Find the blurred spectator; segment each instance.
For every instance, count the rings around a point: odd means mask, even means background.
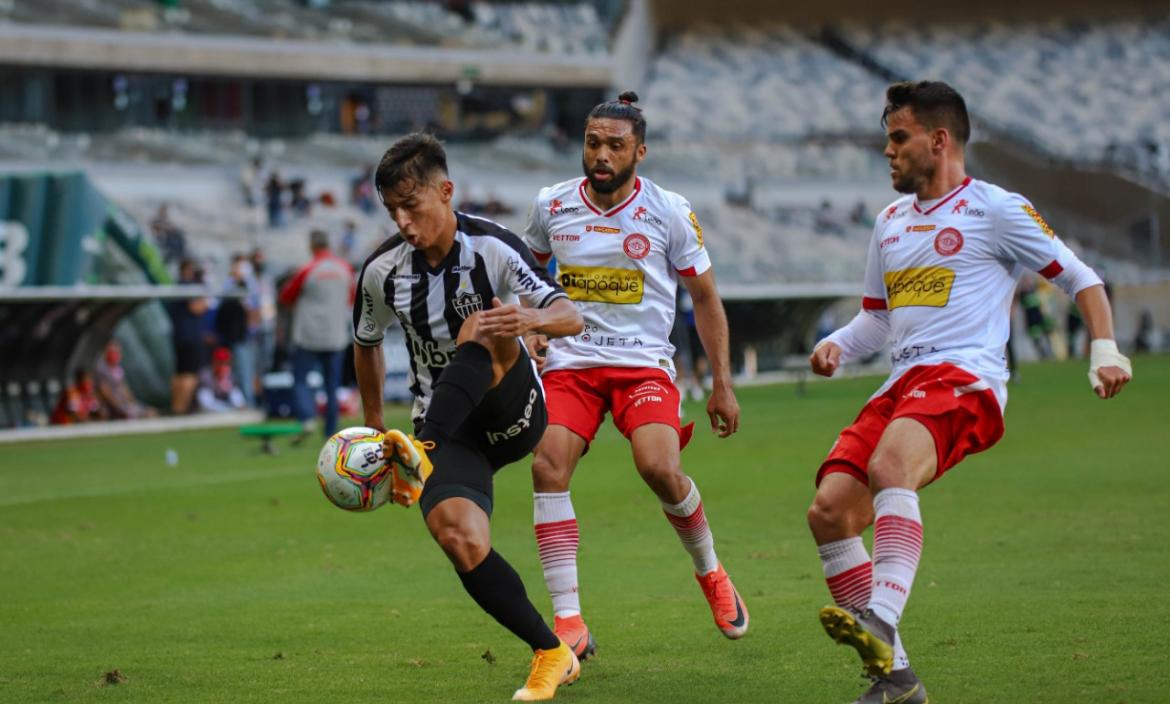
[[[233,380],[232,353],[226,347],[216,347],[212,354],[211,366],[201,372],[197,398],[200,410],[211,412],[219,412],[240,409],[248,406],[244,394]]]
[[[376,209],[377,204],[374,197],[373,181],[374,167],[366,164],[356,178],[352,179],[350,183],[351,193],[350,202],[368,215],[373,213]]]
[[[1024,313],[1026,329],[1040,359],[1049,359],[1052,355],[1051,343],[1048,337],[1053,328],[1053,323],[1043,310],[1042,302],[1034,280],[1027,276],[1021,283],[1019,298],[1020,304]]]
[[[208,302],[204,297],[187,300],[173,300],[168,302],[167,307],[172,323],[175,368],[172,380],[172,413],[183,414],[191,412],[193,398],[198,382],[198,374],[206,360],[206,343],[203,333],[202,318],[209,308]],[[203,284],[203,274],[194,260],[185,259],[180,263],[179,284]]]
[[[872,228],[874,224],[872,219],[872,215],[869,210],[864,200],[859,200],[850,213],[850,222],[855,225]]]
[[[1138,324],[1133,343],[1133,351],[1135,354],[1144,353],[1149,353],[1154,347],[1153,341],[1155,329],[1153,312],[1148,308],[1142,310],[1139,316]]]
[[[326,401],[324,434],[327,438],[336,432],[339,413],[337,395],[344,351],[352,342],[351,310],[355,285],[353,270],[349,264],[331,252],[327,233],[315,229],[310,235],[311,261],[297,272],[280,292],[280,303],[294,309],[292,330],[294,389],[297,418],[308,431],[316,413],[307,378],[310,371],[319,368],[323,378]]]
[[[256,292],[257,308],[255,312],[255,333],[257,357],[257,372],[262,375],[274,367],[274,359],[277,315],[275,282],[268,268],[266,258],[262,249],[257,248],[252,251],[250,258]]]
[[[247,206],[252,207],[260,205],[263,199],[263,166],[261,157],[254,157],[241,168],[240,179],[240,184],[243,200]]]
[[[52,413],[51,420],[52,424],[73,424],[105,419],[105,414],[101,402],[97,394],[93,380],[89,370],[81,368],[76,370],[73,383],[69,385],[63,390],[56,406]]]
[[[307,195],[307,185],[304,178],[295,178],[289,182],[288,187],[290,195],[290,208],[294,214],[301,218],[309,215],[311,210],[311,203]]]
[[[114,419],[135,419],[147,417],[153,417],[157,414],[154,409],[138,402],[125,379],[125,372],[122,366],[122,349],[116,339],[108,342],[103,354],[95,366],[96,387],[98,396],[104,407],[106,417]]]
[[[260,306],[251,273],[251,266],[244,254],[238,254],[233,257],[223,296],[215,313],[215,327],[218,344],[230,350],[232,354],[232,366],[236,381],[243,393],[247,405],[254,406],[256,368],[256,359],[253,336],[254,328],[251,323],[255,318],[254,311]]]
[[[169,217],[168,204],[161,204],[150,224],[151,232],[156,244],[162,252],[164,260],[168,264],[180,261],[186,256],[186,247],[185,234]]]
[[[339,238],[338,249],[339,256],[352,264],[354,261],[355,252],[357,241],[357,227],[355,222],[351,219],[347,219],[344,223],[342,232]]]
[[[284,185],[277,171],[273,170],[265,184],[264,191],[268,217],[269,227],[276,228],[284,227],[284,208],[283,197]]]

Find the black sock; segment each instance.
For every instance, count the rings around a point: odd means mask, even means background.
[[[528,599],[522,580],[506,560],[493,549],[483,561],[469,572],[457,572],[466,590],[481,608],[506,628],[534,649],[552,649],[558,647],[560,642]]]
[[[434,385],[431,402],[419,434],[420,439],[432,439],[437,436],[451,437],[483,399],[490,387],[493,375],[491,354],[485,347],[475,342],[464,342],[457,347],[451,361],[439,376]]]

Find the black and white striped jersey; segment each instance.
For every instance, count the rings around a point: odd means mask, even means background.
[[[380,345],[386,328],[396,319],[404,329],[410,364],[409,387],[414,397],[413,418],[417,421],[425,415],[430,399],[433,384],[454,354],[458,332],[464,320],[474,312],[490,307],[493,296],[508,304],[518,300],[528,307],[542,308],[567,295],[544,268],[535,262],[528,247],[513,233],[495,222],[457,212],[456,236],[451,251],[437,267],[429,267],[422,252],[411,246],[399,234],[388,239],[366,260],[358,280],[353,316],[355,343],[365,346]]]

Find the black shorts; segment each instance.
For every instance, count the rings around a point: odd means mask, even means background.
[[[175,342],[174,346],[175,362],[175,374],[198,374],[205,364],[205,346],[202,342],[186,343]]]
[[[539,442],[547,425],[547,413],[543,388],[530,359],[523,353],[497,386],[489,390],[480,404],[449,440],[436,440],[436,446],[427,453],[432,463],[433,471],[426,483],[420,499],[420,507],[424,518],[437,503],[447,498],[460,497],[472,500],[490,516],[492,511],[494,473],[503,467],[529,455]],[[422,422],[415,422],[415,435],[419,434]]]

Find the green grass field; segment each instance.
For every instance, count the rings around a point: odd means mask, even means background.
[[[314,446],[266,457],[227,430],[0,447],[0,702],[506,702],[527,673],[527,649],[474,607],[416,513],[391,505],[369,515],[349,515],[327,504],[313,478]],[[1170,420],[1170,358],[1136,359],[1137,381],[1117,400],[1101,403],[1089,392],[1082,362],[1026,367],[1009,405],[1006,437],[997,448],[969,460],[924,494],[925,555],[902,629],[912,662],[937,702],[1170,702]],[[788,386],[742,389],[743,431],[727,442],[701,432],[683,459],[703,492],[718,551],[751,609],[751,630],[741,642],[726,641],[717,633],[676,537],[631,466],[627,445],[608,427],[581,464],[573,490],[582,533],[581,598],[601,649],[578,683],[557,695],[561,702],[847,702],[863,689],[855,655],[822,634],[815,613],[829,598],[804,518],[815,469],[839,429],[850,421],[879,379],[811,384],[802,399]],[[497,476],[494,545],[517,567],[539,609],[550,612],[532,535],[529,467],[520,463]],[[116,669],[127,679],[103,685],[103,674]],[[163,462],[167,447],[180,454],[175,468]],[[706,418],[691,404],[689,418]]]

